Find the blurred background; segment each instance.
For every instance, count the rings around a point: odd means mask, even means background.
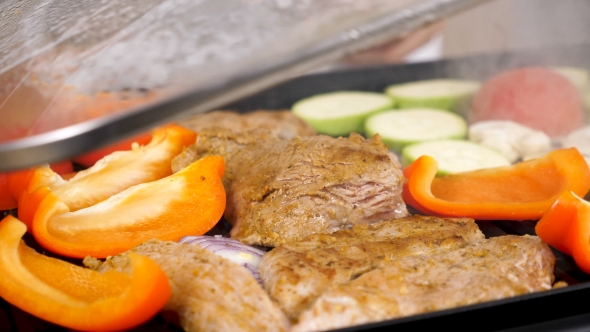
[[[439,60],[445,58],[511,51],[554,48],[590,44],[590,1],[586,0],[493,0],[454,15],[442,22],[436,22],[411,33],[403,39],[394,41],[388,44],[351,57],[344,62],[347,67],[358,67],[369,66],[381,63],[409,63]]]
[[[480,53],[550,47],[564,47],[590,43],[590,0],[494,0],[452,17],[446,23],[442,32],[441,55],[445,57],[467,55]]]

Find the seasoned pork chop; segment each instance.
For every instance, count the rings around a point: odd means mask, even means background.
[[[464,248],[440,254],[414,256],[392,261],[383,267],[371,271],[348,283],[335,285],[321,295],[314,305],[300,316],[298,324],[293,327],[292,331],[313,331],[339,328],[461,306],[550,289],[554,278],[553,274],[555,259],[550,249],[538,237],[526,236],[503,236],[479,241]]]
[[[330,234],[320,234],[312,235],[299,242],[286,243],[272,250],[263,257],[260,268],[265,288],[271,296],[276,301],[291,320],[296,320],[303,311],[313,305],[316,298],[332,285],[346,283],[365,273],[391,261],[407,256],[442,252],[462,247],[469,243],[485,238],[472,219],[449,219],[421,216],[410,216],[403,218],[371,225],[356,225],[350,230],[343,230]]]
[[[240,113],[229,111],[215,111],[201,114],[197,114],[179,122],[179,124],[184,126],[194,131],[199,132],[204,129],[215,127],[229,129],[236,132],[247,131],[254,129],[266,131],[272,136],[282,139],[290,139],[297,136],[310,136],[316,134],[315,130],[307,123],[294,115],[288,110],[266,111],[268,110],[260,110],[248,113]]]
[[[288,320],[280,310],[271,300],[251,274],[244,268],[199,246],[152,240],[130,250],[153,259],[162,268],[169,280],[172,287],[172,296],[163,310],[172,310],[178,314],[181,325],[187,332],[202,331],[288,331]],[[88,258],[83,262],[90,267],[102,271],[113,269],[123,271],[129,268],[129,262],[125,253],[108,259],[105,263]]]
[[[400,166],[395,155],[389,153],[378,137],[366,140],[358,134],[351,134],[349,138],[334,138],[326,136],[297,137],[289,140],[265,139],[255,134],[234,133],[219,129],[201,130],[198,142],[193,148],[195,160],[209,154],[221,154],[226,162],[226,170],[223,180],[227,196],[226,219],[234,225],[230,236],[246,243],[273,247],[282,243],[296,241],[315,233],[328,233],[349,228],[356,224],[367,224],[407,216],[407,209],[401,197],[402,186],[404,179]]]

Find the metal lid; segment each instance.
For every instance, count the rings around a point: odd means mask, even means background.
[[[346,54],[384,42],[425,24],[486,0],[362,0],[122,0],[1,0],[0,5],[0,172],[68,158],[157,125],[194,113],[208,111],[337,59]]]

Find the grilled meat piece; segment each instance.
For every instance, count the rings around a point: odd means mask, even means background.
[[[174,173],[181,170],[195,161],[205,156],[212,155],[223,155],[226,165],[226,171],[224,175],[224,185],[227,191],[228,186],[226,184],[231,182],[233,178],[233,170],[236,164],[231,162],[235,154],[240,152],[244,149],[252,149],[262,142],[271,145],[282,140],[272,135],[267,131],[252,129],[237,131],[220,127],[212,127],[201,130],[198,135],[196,144],[186,148],[172,160],[171,166]]]
[[[130,250],[153,259],[164,271],[170,282],[172,289],[172,296],[163,310],[175,311],[178,315],[181,325],[187,332],[196,331],[287,331],[289,326],[287,318],[271,300],[258,283],[246,269],[199,246],[152,240]],[[103,263],[97,260],[88,258],[84,260],[84,264],[101,272],[113,269],[124,272],[130,268],[126,253],[108,259]]]
[[[297,136],[311,136],[316,134],[315,130],[307,123],[294,115],[288,110],[266,111],[268,110],[260,110],[248,113],[240,113],[229,111],[216,111],[194,115],[178,123],[194,131],[199,132],[204,129],[215,127],[229,129],[236,132],[247,131],[254,129],[268,132],[271,136],[283,139],[290,139]]]
[[[407,216],[407,210],[401,195],[404,178],[396,156],[390,153],[378,137],[367,140],[356,134],[351,134],[349,138],[334,138],[326,136],[299,137],[286,141],[252,145],[236,154],[230,162],[233,179],[228,190],[228,201],[225,216],[234,226],[230,236],[246,243],[271,246],[299,240],[313,233],[328,233],[349,228],[356,224],[367,224]]]
[[[463,247],[469,243],[483,239],[484,236],[472,219],[447,219],[423,216],[411,216],[372,225],[356,225],[350,230],[343,230],[330,234],[318,234],[309,236],[302,241],[283,244],[264,255],[260,266],[260,270],[266,290],[293,322],[306,309],[313,305],[316,298],[332,285],[346,283],[367,272],[399,258],[413,255],[437,253]]]
[[[464,248],[440,254],[414,256],[392,261],[382,268],[373,270],[348,283],[333,286],[319,297],[314,305],[300,316],[299,323],[293,327],[292,331],[314,331],[331,329],[373,322],[515,296],[522,294],[550,289],[554,278],[553,274],[555,259],[550,249],[538,237],[528,236],[519,237],[510,235],[479,241]]]
[[[198,133],[201,140],[208,140],[201,137],[232,139],[234,144],[228,145],[224,143],[219,148],[234,147],[239,148],[245,145],[261,140],[270,140],[289,139],[299,136],[312,136],[316,134],[315,129],[288,110],[278,110],[274,111],[264,110],[259,110],[248,113],[241,113],[221,110],[194,115],[178,122],[182,125]],[[199,158],[195,154],[204,152],[194,145],[187,148],[172,161],[172,169],[175,173]],[[224,156],[229,158],[229,151],[225,151]],[[215,149],[210,154],[216,154]]]
[[[357,134],[351,134],[349,138],[334,138],[326,136],[297,137],[290,140],[264,139],[263,134],[235,133],[220,129],[202,130],[197,144],[190,149],[194,152],[194,160],[210,154],[221,154],[226,162],[226,170],[223,180],[227,196],[225,218],[234,225],[230,236],[246,243],[273,247],[282,243],[296,241],[315,233],[328,233],[349,228],[356,224],[367,224],[407,216],[407,209],[400,195],[404,179],[398,160],[382,143],[379,137],[367,140]]]

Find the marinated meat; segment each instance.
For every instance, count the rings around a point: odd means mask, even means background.
[[[319,297],[312,307],[301,315],[298,324],[293,327],[292,331],[314,331],[331,329],[379,321],[433,311],[445,309],[550,289],[554,278],[553,274],[555,259],[550,249],[538,237],[526,236],[521,237],[508,235],[479,241],[464,248],[433,255],[421,255],[394,260],[383,267],[371,271],[348,283],[333,286]]]
[[[193,162],[207,155],[223,155],[226,165],[226,172],[223,179],[225,184],[230,182],[233,177],[233,167],[234,163],[231,162],[235,154],[245,149],[252,149],[252,146],[256,146],[262,142],[270,145],[281,140],[268,132],[255,129],[236,131],[230,129],[219,127],[213,127],[200,130],[195,144],[186,148],[172,160],[171,166],[174,173],[179,171],[189,165]],[[231,174],[227,174],[228,170]],[[228,188],[226,184],[225,188]]]
[[[163,310],[172,310],[178,314],[181,326],[188,332],[197,331],[286,331],[290,327],[287,318],[271,300],[258,283],[246,269],[228,260],[197,246],[152,240],[130,250],[153,259],[162,268],[169,280],[172,288],[172,296]],[[84,264],[101,272],[113,269],[120,271],[125,271],[130,268],[126,254],[108,258],[105,263],[89,258],[85,259]]]
[[[274,111],[264,110],[259,110],[248,113],[242,113],[219,110],[195,115],[178,122],[182,125],[198,133],[200,140],[220,139],[221,144],[218,148],[240,148],[245,145],[261,140],[267,140],[289,139],[299,136],[311,136],[317,133],[311,126],[288,110],[278,110]],[[172,161],[172,172],[177,172],[197,159],[196,154],[203,151],[197,149],[196,145],[187,148]],[[228,159],[230,151],[225,151],[224,156]],[[227,144],[223,140],[232,140],[232,144]],[[213,145],[211,154],[216,154]]]
[[[472,219],[449,219],[421,216],[410,216],[403,218],[371,225],[356,225],[350,230],[343,230],[330,234],[320,234],[312,235],[299,242],[286,243],[272,250],[263,257],[260,267],[260,271],[267,291],[293,322],[306,309],[331,285],[346,283],[367,272],[398,258],[414,255],[437,253],[463,247],[467,244],[485,238]]]
[[[283,139],[290,139],[297,136],[310,136],[316,134],[315,130],[308,124],[299,118],[295,116],[288,110],[266,111],[268,110],[260,110],[248,113],[240,113],[229,111],[216,111],[195,115],[179,122],[179,124],[198,132],[204,129],[215,127],[229,129],[236,132],[247,131],[254,129],[268,132],[271,136]]]
[[[338,230],[350,228],[356,224],[367,224],[407,216],[407,209],[400,195],[404,179],[397,157],[388,152],[378,136],[367,140],[357,134],[351,134],[349,138],[334,138],[326,136],[295,137],[289,140],[248,138],[249,134],[228,132],[227,130],[213,129],[201,131],[198,142],[193,148],[195,160],[205,155],[221,154],[226,162],[226,170],[223,180],[227,196],[226,219],[234,225],[231,236],[245,243],[274,247],[282,243],[296,241],[315,233],[331,233]]]
[[[349,228],[356,224],[367,224],[407,216],[407,210],[401,196],[404,178],[396,157],[389,153],[378,137],[367,140],[355,133],[348,138],[334,138],[326,136],[300,137],[271,144],[256,144],[240,151],[231,159],[233,180],[229,186],[227,207],[225,216],[234,226],[230,235],[246,243],[272,246],[301,239],[308,235],[316,233],[330,233],[337,230]]]

